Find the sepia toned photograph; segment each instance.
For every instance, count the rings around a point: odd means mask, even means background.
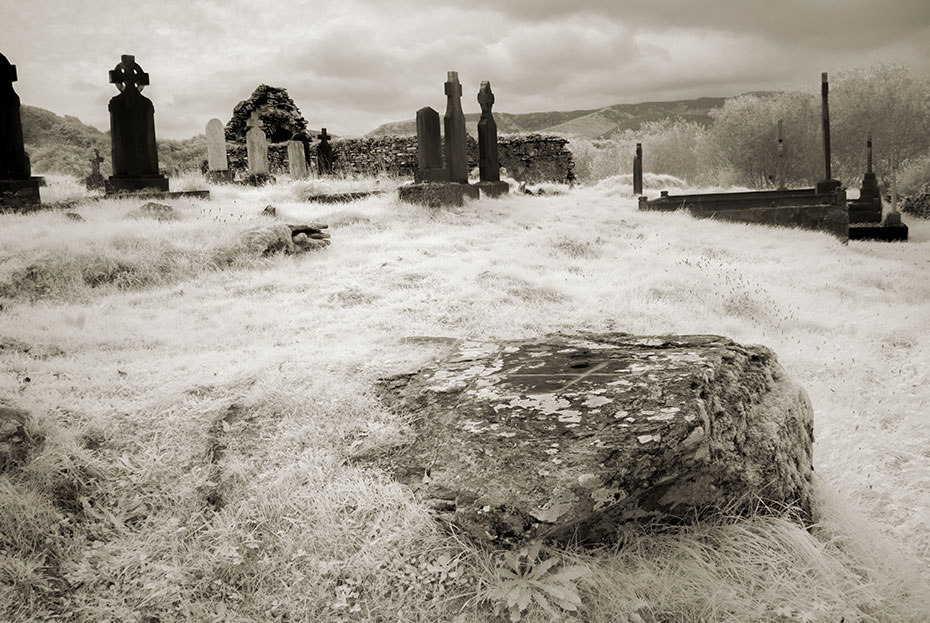
[[[180,1],[0,0],[0,623],[930,623],[930,6],[923,0],[702,1],[398,0]]]

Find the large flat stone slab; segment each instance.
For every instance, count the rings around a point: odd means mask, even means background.
[[[720,336],[640,336],[608,334],[579,336],[558,335],[530,341],[497,343],[463,343],[448,359],[417,373],[393,377],[382,382],[382,397],[390,407],[413,418],[410,441],[376,461],[436,510],[441,520],[450,521],[480,541],[507,547],[537,538],[598,543],[610,540],[622,522],[652,518],[677,522],[719,510],[750,512],[759,508],[759,500],[776,509],[795,505],[804,516],[810,509],[812,466],[812,410],[805,391],[788,379],[771,351],[761,346],[742,346]]]

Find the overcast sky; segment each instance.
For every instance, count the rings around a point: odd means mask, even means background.
[[[247,1],[233,0],[0,0],[0,50],[18,69],[19,81],[14,85],[23,103],[74,116],[103,130],[108,129],[107,101],[117,92],[107,76],[123,54],[133,54],[152,81],[145,93],[155,103],[157,136],[181,139],[202,133],[209,118],[229,119],[233,107],[262,83],[286,88],[312,128],[326,127],[332,135],[361,135],[386,122],[409,119],[424,105],[444,112],[443,83],[449,70],[459,71],[465,112],[479,112],[476,96],[481,80],[490,80],[496,97],[495,111],[528,112],[595,108],[612,104],[733,95],[750,90],[819,89],[820,74],[892,61],[908,66],[914,75],[930,76],[930,0],[488,0],[338,0]]]

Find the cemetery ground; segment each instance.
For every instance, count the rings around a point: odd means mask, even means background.
[[[907,244],[841,242],[827,234],[693,219],[684,214],[638,213],[627,175],[586,187],[545,186],[546,196],[509,196],[439,211],[401,203],[392,191],[340,206],[302,202],[308,194],[394,187],[392,180],[286,182],[262,188],[212,186],[212,201],[173,199],[174,220],[130,216],[144,200],[109,199],[72,206],[85,221],[70,220],[63,210],[0,216],[0,397],[31,412],[32,457],[0,472],[0,619],[7,621],[424,621],[549,620],[548,606],[567,621],[925,621],[930,608],[930,394],[930,221],[905,218],[912,235]],[[616,545],[595,551],[548,547],[524,555],[489,552],[438,526],[405,488],[355,458],[398,442],[415,413],[391,413],[378,402],[374,387],[380,377],[425,365],[463,339],[522,339],[560,331],[717,334],[770,347],[812,399],[815,416],[816,524],[805,530],[788,517],[720,518],[694,526],[656,530],[626,525]],[[261,210],[274,204],[281,222],[328,222],[333,246],[303,255],[254,257],[241,242],[243,231],[268,222]],[[67,179],[52,179],[42,193],[67,195]]]

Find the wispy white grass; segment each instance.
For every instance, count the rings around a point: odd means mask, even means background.
[[[130,220],[131,201],[105,201],[76,208],[88,221],[76,224],[55,213],[0,217],[0,285],[19,266],[49,266],[48,290],[26,295],[8,285],[0,332],[34,347],[28,352],[0,350],[0,392],[33,411],[50,442],[25,471],[0,476],[6,500],[19,495],[32,509],[48,504],[71,531],[55,539],[55,568],[36,568],[0,599],[9,616],[22,621],[44,608],[73,611],[86,620],[129,620],[147,613],[171,620],[396,620],[452,620],[484,620],[490,612],[471,598],[494,579],[492,559],[438,530],[401,487],[349,460],[403,438],[408,415],[384,412],[371,389],[379,375],[414,369],[449,348],[449,341],[405,339],[414,336],[480,339],[527,338],[555,331],[626,331],[636,333],[717,333],[770,347],[811,396],[815,411],[815,467],[821,481],[820,525],[809,533],[781,519],[729,522],[666,535],[632,534],[627,548],[595,559],[578,554],[599,580],[582,586],[588,620],[634,620],[633,615],[663,620],[846,621],[919,621],[930,608],[930,470],[928,458],[930,387],[921,381],[930,358],[930,284],[926,276],[930,227],[914,219],[909,244],[841,243],[826,234],[696,220],[682,214],[639,213],[623,184],[467,203],[463,208],[438,211],[400,203],[392,192],[341,206],[299,202],[318,180],[253,189],[215,186],[213,202],[174,201],[180,221]],[[286,222],[329,222],[334,244],[323,252],[294,257],[248,258],[236,243],[242,230],[268,220],[258,214],[270,203]],[[136,278],[93,285],[84,278],[88,267],[116,255]],[[37,555],[25,535],[6,547],[19,569]],[[351,180],[335,182],[330,192],[358,191]],[[59,576],[71,583],[67,590],[40,585]],[[451,556],[455,577],[434,571]],[[60,530],[35,521],[31,530],[42,535]]]

